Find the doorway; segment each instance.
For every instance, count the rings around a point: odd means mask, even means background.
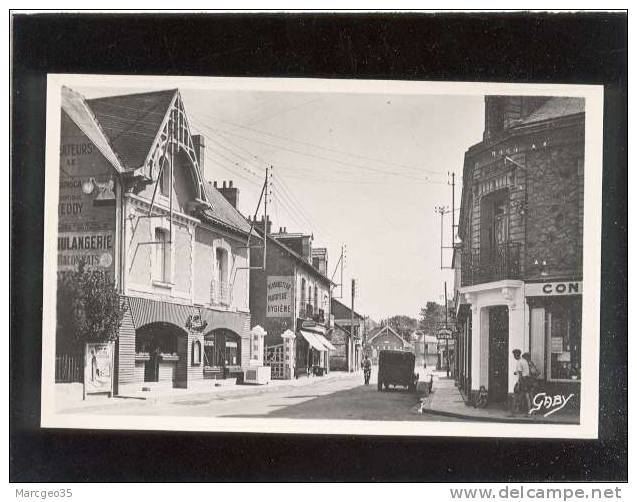
[[[509,320],[508,309],[505,305],[489,308],[489,367],[488,384],[489,402],[502,402],[506,400],[508,395],[508,352]]]

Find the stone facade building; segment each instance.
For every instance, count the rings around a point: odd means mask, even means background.
[[[249,286],[247,237],[251,226],[213,185],[203,178],[204,138],[191,134],[185,109],[178,90],[173,90],[88,99],[65,87],[62,91],[58,260],[58,273],[73,269],[80,260],[110,275],[122,296],[125,312],[114,351],[114,389],[116,393],[136,392],[145,387],[191,387],[196,384],[212,385],[209,379],[242,377],[244,372],[260,355],[253,352],[250,340]]]
[[[465,155],[461,204],[458,229],[459,244],[455,245],[456,298],[458,326],[457,373],[460,388],[473,398],[483,386],[489,392],[489,402],[504,402],[511,397],[517,380],[511,351],[516,348],[529,353],[542,373],[542,389],[579,393],[581,322],[584,170],[584,99],[559,97],[486,96],[485,101],[485,127],[483,141],[469,148]]]

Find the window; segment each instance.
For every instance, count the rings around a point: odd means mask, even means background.
[[[155,280],[166,283],[171,283],[171,251],[168,231],[162,228],[155,228],[155,251],[154,274]]]
[[[213,297],[213,303],[229,304],[228,272],[228,254],[227,250],[217,247],[215,253],[215,258],[216,274],[213,287],[214,296]]]
[[[205,335],[204,348],[205,365],[213,367],[218,367],[237,366],[241,365],[241,341],[239,336],[228,330],[220,329]]]
[[[201,364],[201,343],[197,340],[193,342],[192,347],[192,352],[191,363],[194,367]]]
[[[171,185],[170,180],[170,174],[171,169],[170,166],[170,162],[166,159],[164,159],[162,164],[163,166],[161,170],[161,174],[159,178],[159,189],[162,196],[168,197],[170,192]]]
[[[497,251],[500,247],[508,242],[509,221],[508,210],[508,190],[500,190],[482,198],[480,212],[481,210],[481,235],[480,240],[481,256],[483,260],[492,260]]]
[[[306,297],[306,282],[304,278],[302,278],[301,281],[301,300],[302,308],[305,309]]]
[[[581,362],[581,301],[555,301],[545,312],[545,325],[547,345],[547,376],[549,380],[580,380]]]

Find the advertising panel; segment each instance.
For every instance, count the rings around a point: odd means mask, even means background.
[[[112,393],[113,389],[112,367],[113,367],[113,343],[86,343],[84,367],[84,388],[85,394],[106,393]]]
[[[293,299],[293,276],[267,276],[267,290],[266,317],[292,317]]]

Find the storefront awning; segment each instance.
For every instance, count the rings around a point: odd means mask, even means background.
[[[310,345],[314,349],[322,352],[329,350],[326,346],[324,346],[318,338],[316,334],[306,331],[300,330],[300,332],[303,337]]]
[[[319,340],[328,350],[335,351],[336,349],[327,338],[326,339],[323,335],[317,334],[315,332],[314,336],[318,338]]]
[[[191,315],[199,314],[199,310],[195,307],[135,297],[128,297],[128,303],[136,330],[148,324],[160,322],[173,324],[185,330],[188,319]]]

